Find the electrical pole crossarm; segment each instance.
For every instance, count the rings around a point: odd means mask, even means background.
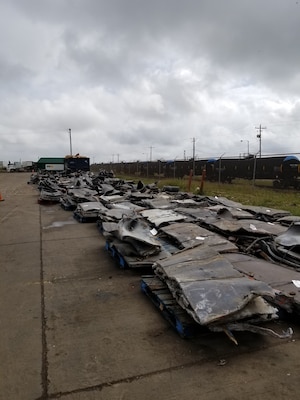
[[[258,132],[257,137],[259,140],[259,153],[261,159],[261,145],[262,135],[261,137],[262,131],[263,129],[267,129],[266,127],[262,127],[260,123],[259,127],[255,127],[255,129],[257,129],[259,133]]]

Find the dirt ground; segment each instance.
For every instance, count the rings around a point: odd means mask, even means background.
[[[72,212],[63,210],[59,205],[38,205],[38,190],[28,183],[30,173],[1,173],[0,178],[0,192],[5,201],[0,201],[0,252],[1,256],[0,267],[0,318],[1,330],[0,353],[0,399],[7,400],[61,399],[66,400],[90,400],[94,399],[115,400],[189,400],[193,399],[218,400],[300,399],[300,326],[294,321],[273,323],[271,327],[280,332],[290,326],[294,329],[293,339],[284,340],[247,333],[237,333],[238,347],[223,334],[216,334],[203,331],[191,339],[182,339],[163,317],[140,288],[140,278],[146,271],[121,269],[114,259],[105,251],[105,241],[99,232],[95,223],[79,223],[73,217]]]

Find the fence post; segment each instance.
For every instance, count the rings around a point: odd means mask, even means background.
[[[191,189],[191,185],[193,174],[193,170],[191,169],[190,171],[188,183],[188,191],[189,193]]]
[[[204,183],[206,176],[206,169],[203,169],[202,172],[201,180],[200,189],[200,193],[202,196],[203,192]]]

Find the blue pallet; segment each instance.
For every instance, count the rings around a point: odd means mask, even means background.
[[[166,284],[162,281],[155,275],[142,276],[141,283],[141,289],[151,300],[164,317],[172,326],[182,338],[189,338],[194,337],[196,333],[199,328],[199,326],[187,313],[182,307],[180,307],[172,295]]]
[[[105,248],[108,252],[117,262],[122,269],[128,268],[128,264],[126,262],[124,258],[109,241],[106,241]]]

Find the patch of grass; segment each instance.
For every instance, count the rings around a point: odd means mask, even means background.
[[[231,184],[214,182],[204,182],[202,195],[211,196],[225,197],[231,200],[247,205],[261,206],[289,211],[293,215],[300,216],[300,192],[292,189],[281,190],[272,188],[270,181],[257,181],[253,182],[248,180],[236,179]],[[178,186],[182,192],[190,191],[191,193],[198,194],[201,183],[201,177],[196,177],[192,180],[189,191],[188,186],[189,183],[188,178],[184,179],[159,179],[156,183],[161,190],[165,186]],[[145,184],[152,183],[156,180],[149,178],[149,179],[133,177],[119,177],[123,179],[138,181],[140,178]]]
[[[208,182],[204,184],[204,194],[209,195],[214,195],[214,193],[219,193],[219,195],[226,197],[231,200],[239,202],[246,205],[260,206],[284,210],[291,212],[294,215],[300,215],[300,192],[293,190],[276,190],[271,187],[263,187],[248,181],[238,182],[230,184],[215,184]]]

